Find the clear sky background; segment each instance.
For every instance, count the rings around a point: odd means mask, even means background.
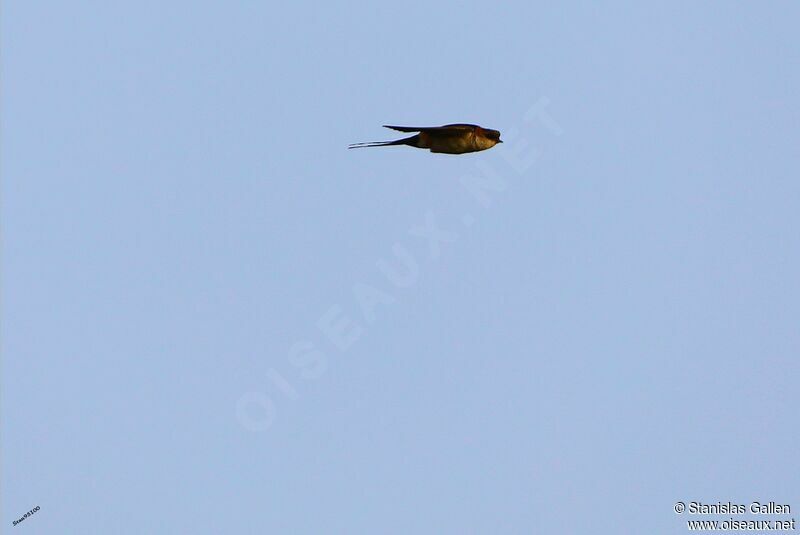
[[[232,2],[6,2],[2,14],[2,531],[12,533],[685,533],[687,516],[673,513],[674,502],[787,502],[800,519],[798,452],[800,353],[800,6],[795,2],[572,3],[569,7],[527,2],[392,3]],[[454,157],[401,147],[347,151],[347,143],[398,138],[381,124],[433,125],[469,121],[501,130],[506,143],[486,152]],[[40,511],[12,529],[12,521],[37,505]]]

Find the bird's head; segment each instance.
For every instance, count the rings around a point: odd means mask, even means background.
[[[501,133],[497,130],[489,129],[484,129],[485,136],[496,143],[501,143],[503,142],[500,138]]]

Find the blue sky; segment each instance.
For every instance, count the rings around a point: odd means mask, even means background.
[[[526,2],[281,4],[249,2],[6,2],[2,20],[2,528],[18,533],[684,533],[691,515],[672,512],[676,501],[800,504],[797,458],[800,299],[799,16],[797,3],[577,3],[555,6]],[[440,124],[469,121],[502,131],[506,143],[486,152],[452,157],[401,147],[347,151],[348,143],[397,138],[381,124]],[[10,523],[37,505],[41,509],[13,529]]]

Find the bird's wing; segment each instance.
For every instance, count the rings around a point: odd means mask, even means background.
[[[470,124],[451,124],[447,125],[434,127],[413,127],[399,126],[383,125],[384,127],[403,132],[422,132],[430,134],[443,135],[461,135],[467,132],[475,131],[473,130],[478,126]]]

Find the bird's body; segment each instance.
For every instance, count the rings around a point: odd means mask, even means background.
[[[394,141],[361,143],[351,145],[347,148],[357,148],[383,146],[406,145],[418,148],[427,149],[434,153],[460,154],[485,150],[493,147],[498,143],[502,143],[499,130],[486,129],[476,125],[468,124],[450,124],[437,127],[409,127],[384,125],[385,127],[404,132],[419,132],[415,135],[407,138]]]

